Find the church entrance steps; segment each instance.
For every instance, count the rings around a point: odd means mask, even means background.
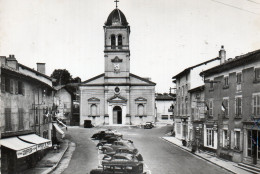
[[[240,168],[253,173],[255,174],[259,174],[260,172],[260,168],[255,166],[243,163],[238,163],[236,167]]]

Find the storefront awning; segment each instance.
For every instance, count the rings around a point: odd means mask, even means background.
[[[16,137],[12,137],[10,138],[0,139],[0,142],[1,146],[4,146],[11,149],[15,150],[17,155],[17,158],[21,158],[29,155],[37,151],[37,148],[35,144],[27,143],[23,141]]]
[[[58,132],[62,135],[62,138],[64,138],[65,134],[57,124],[58,123],[53,123],[53,125]]]
[[[31,134],[27,135],[19,136],[19,138],[27,142],[36,144],[37,146],[37,150],[40,150],[45,149],[52,146],[52,142],[49,140],[41,137],[35,134]]]

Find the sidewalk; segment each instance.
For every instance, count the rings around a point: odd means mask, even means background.
[[[246,171],[236,167],[237,163],[231,162],[232,161],[223,160],[214,156],[213,156],[201,151],[199,154],[198,152],[192,153],[196,156],[216,165],[229,171],[236,174],[252,174]],[[186,151],[190,152],[191,154],[191,149],[187,147],[183,146],[181,140],[178,139],[174,137],[162,137],[162,139],[179,147]]]
[[[24,173],[29,174],[48,174],[54,170],[58,165],[68,148],[69,146],[69,141],[64,139],[60,145],[61,146],[59,150],[55,152],[53,149],[50,149],[48,153],[40,160],[34,168],[29,169],[25,171],[24,172]]]

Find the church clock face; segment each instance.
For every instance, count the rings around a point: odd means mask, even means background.
[[[115,72],[119,72],[120,71],[120,67],[119,64],[114,64],[114,70]]]

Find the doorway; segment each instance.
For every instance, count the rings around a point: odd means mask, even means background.
[[[120,106],[115,106],[113,109],[113,124],[122,124],[122,110]]]

